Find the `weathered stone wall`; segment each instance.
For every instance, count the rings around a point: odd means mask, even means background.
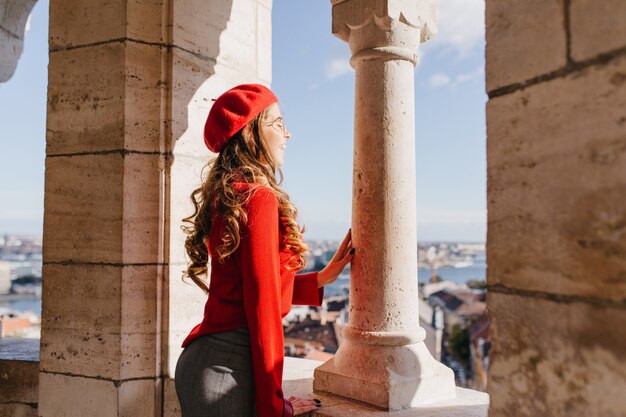
[[[233,0],[208,3],[200,0],[158,1],[117,0],[104,3],[92,0],[50,1],[50,50],[45,187],[42,326],[38,415],[43,417],[96,416],[154,416],[177,408],[171,379],[183,334],[201,319],[205,297],[199,289],[180,280],[185,264],[179,219],[192,212],[187,201],[191,191],[200,181],[200,170],[212,156],[204,146],[201,127],[213,97],[238,82],[270,82],[271,72],[271,0]]]
[[[25,417],[37,417],[38,379],[38,362],[14,360],[4,360],[0,362],[0,387],[4,388],[0,390],[0,417],[12,417],[16,416]],[[19,381],[19,384],[9,382]]]
[[[42,416],[119,415],[153,415],[160,406],[160,331],[159,302],[167,264],[163,246],[162,223],[166,220],[160,208],[165,197],[161,181],[171,163],[171,138],[168,134],[167,98],[169,89],[168,59],[171,54],[169,35],[161,20],[167,15],[167,5],[120,0],[111,2],[53,0],[50,4],[49,69],[44,217],[42,323],[38,414]],[[141,397],[142,401],[127,401],[127,396]]]
[[[0,417],[37,417],[39,358],[39,339],[0,338]]]
[[[618,0],[596,2],[589,0],[488,0],[486,9],[487,41],[487,88],[490,99],[487,106],[488,218],[488,308],[493,321],[493,346],[489,380],[490,416],[623,416],[626,412],[626,342],[623,331],[626,321],[626,2]]]

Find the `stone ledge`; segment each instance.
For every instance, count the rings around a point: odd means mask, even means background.
[[[40,339],[26,338],[0,338],[0,360],[27,361],[39,361]]]
[[[457,397],[454,399],[421,406],[407,410],[390,412],[378,409],[365,404],[348,400],[344,398],[332,395],[313,393],[313,373],[315,368],[323,363],[318,361],[285,357],[283,384],[284,393],[288,397],[293,395],[305,398],[317,398],[321,400],[323,405],[320,410],[310,413],[311,416],[328,417],[349,417],[354,416],[377,417],[391,414],[395,417],[488,417],[489,397],[487,393],[456,387]]]

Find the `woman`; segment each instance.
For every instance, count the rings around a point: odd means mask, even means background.
[[[252,417],[289,417],[313,410],[320,406],[319,400],[292,397],[285,399],[281,388],[284,354],[282,319],[289,311],[292,304],[321,305],[324,285],[334,282],[354,254],[349,231],[329,264],[320,272],[296,274],[306,263],[304,256],[307,248],[296,220],[298,212],[276,180],[275,173],[283,163],[286,143],[291,136],[284,123],[275,95],[268,88],[254,84],[245,84],[230,89],[215,101],[205,124],[204,137],[207,147],[219,156],[212,162],[207,180],[191,195],[196,212],[184,220],[191,225],[184,228],[187,234],[186,250],[190,260],[186,274],[209,295],[202,322],[193,328],[182,344],[184,348],[176,366],[175,383],[183,417]],[[211,261],[210,286],[200,277],[207,273],[207,261]]]

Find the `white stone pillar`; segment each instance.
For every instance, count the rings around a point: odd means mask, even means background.
[[[352,232],[352,238],[357,251],[351,267],[350,319],[343,331],[344,342],[335,357],[315,370],[314,390],[348,397],[391,410],[397,410],[455,397],[454,377],[451,370],[434,360],[424,344],[425,332],[419,325],[417,281],[416,191],[415,168],[414,72],[419,44],[429,38],[435,27],[436,0],[407,1],[399,0],[333,0],[333,33],[349,44],[352,52],[351,65],[356,70]]]

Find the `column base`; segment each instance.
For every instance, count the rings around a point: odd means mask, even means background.
[[[336,356],[314,370],[313,392],[330,393],[371,404],[391,411],[404,409],[455,398],[456,390],[453,371],[433,358],[423,342],[401,346],[379,346],[359,344],[347,341],[339,350]]]

